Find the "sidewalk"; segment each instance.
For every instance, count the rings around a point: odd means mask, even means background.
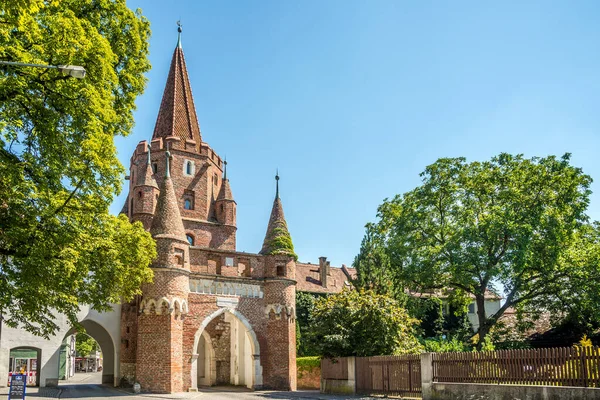
[[[44,387],[40,388],[36,387],[30,387],[28,386],[25,392],[27,397],[54,398],[59,398],[62,391],[60,388],[52,387]],[[9,387],[0,388],[0,396],[8,396],[9,392]]]

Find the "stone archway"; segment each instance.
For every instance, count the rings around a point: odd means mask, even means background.
[[[260,347],[254,331],[248,320],[240,313],[233,309],[221,308],[205,318],[195,335],[192,360],[191,375],[192,389],[197,389],[198,385],[228,384],[245,386],[249,388],[262,388],[262,367],[260,363]]]
[[[97,322],[92,320],[87,319],[80,322],[80,323],[85,329],[85,333],[87,334],[95,340],[101,348],[103,360],[102,365],[102,379],[101,383],[114,385],[115,379],[115,365],[116,357],[114,341],[111,336],[105,328]],[[75,329],[71,329],[66,333],[65,338],[75,333]]]

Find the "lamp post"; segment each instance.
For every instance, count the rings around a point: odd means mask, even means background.
[[[0,65],[8,65],[26,67],[33,67],[51,69],[57,69],[66,75],[76,78],[80,79],[84,78],[86,74],[86,70],[82,66],[66,65],[60,65],[56,66],[50,65],[35,64],[16,62],[4,61],[0,61]]]

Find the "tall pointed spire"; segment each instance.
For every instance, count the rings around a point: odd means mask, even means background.
[[[288,229],[284,214],[282,203],[279,194],[279,175],[277,170],[276,178],[276,195],[274,200],[267,230],[260,254],[267,255],[287,255],[297,259],[297,255],[295,254],[293,244]]]
[[[166,164],[165,177],[160,186],[160,192],[155,213],[150,231],[153,237],[157,237],[178,239],[187,243],[184,226],[181,217],[173,184],[170,175],[170,153],[167,149],[166,153]]]
[[[196,150],[199,150],[201,142],[201,133],[198,120],[181,43],[181,37],[182,27],[180,22],[178,22],[178,40],[177,45],[174,51],[169,72],[153,135],[153,139],[159,138],[176,137],[182,141],[193,140],[196,144]]]

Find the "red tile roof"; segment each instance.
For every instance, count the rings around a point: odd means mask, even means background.
[[[334,267],[330,267],[330,273],[328,277],[328,288],[323,287],[320,279],[319,266],[318,264],[303,263],[298,262],[296,265],[296,279],[297,283],[296,290],[301,292],[322,293],[338,293],[345,287],[350,287],[350,278],[356,278],[356,271],[354,268],[350,268],[343,266],[342,268]]]

